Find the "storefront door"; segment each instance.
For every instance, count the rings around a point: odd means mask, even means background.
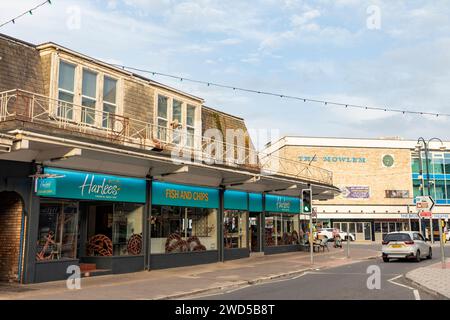
[[[260,252],[260,222],[259,224],[260,217],[260,213],[255,213],[251,212],[249,216],[249,223],[250,243],[250,251],[253,252]]]
[[[369,222],[365,222],[363,223],[364,233],[364,240],[369,241],[373,240],[372,239],[371,230],[371,223]]]

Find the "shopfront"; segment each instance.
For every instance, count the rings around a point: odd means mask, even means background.
[[[39,218],[37,233],[35,275],[34,282],[40,282],[67,278],[66,270],[69,265],[79,265],[82,271],[89,271],[93,273],[119,273],[139,271],[144,269],[143,235],[143,223],[146,198],[146,181],[142,179],[123,177],[94,173],[52,168],[44,168],[44,173],[48,177],[37,179],[35,190],[40,201]]]
[[[152,208],[150,220],[150,269],[158,269],[184,266],[215,262],[219,261],[219,235],[218,230],[219,222],[219,190],[212,188],[182,185],[157,181],[152,181]]]
[[[249,194],[241,191],[227,190],[224,193],[223,234],[224,260],[230,260],[248,257],[249,255]]]
[[[265,254],[271,254],[285,252],[296,251],[300,250],[300,241],[299,237],[300,223],[299,217],[300,213],[300,199],[294,197],[280,196],[268,194],[265,198],[265,243],[264,250]]]

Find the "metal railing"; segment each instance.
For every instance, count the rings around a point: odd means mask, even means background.
[[[332,175],[330,171],[294,160],[278,156],[276,152],[269,154],[257,151],[250,146],[249,139],[243,139],[244,143],[239,144],[224,142],[220,132],[215,135],[198,135],[192,134],[178,127],[162,127],[143,121],[112,113],[97,110],[87,106],[77,105],[71,102],[54,99],[41,95],[21,90],[13,90],[0,93],[0,123],[15,120],[38,124],[88,136],[92,136],[120,145],[147,150],[157,150],[164,153],[170,153],[175,160],[204,162],[210,164],[238,167],[259,171],[263,174],[270,175],[279,175],[332,185]]]

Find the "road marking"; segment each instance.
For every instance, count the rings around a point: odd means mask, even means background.
[[[395,282],[394,280],[396,280],[402,277],[403,277],[403,275],[399,275],[393,278],[388,280],[389,283],[406,288],[413,291],[413,293],[416,301],[417,300],[421,300],[420,296],[419,291],[409,286]]]

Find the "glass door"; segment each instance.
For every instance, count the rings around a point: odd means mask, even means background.
[[[369,222],[364,222],[364,240],[369,241],[373,240],[372,239],[371,228],[371,223]]]

